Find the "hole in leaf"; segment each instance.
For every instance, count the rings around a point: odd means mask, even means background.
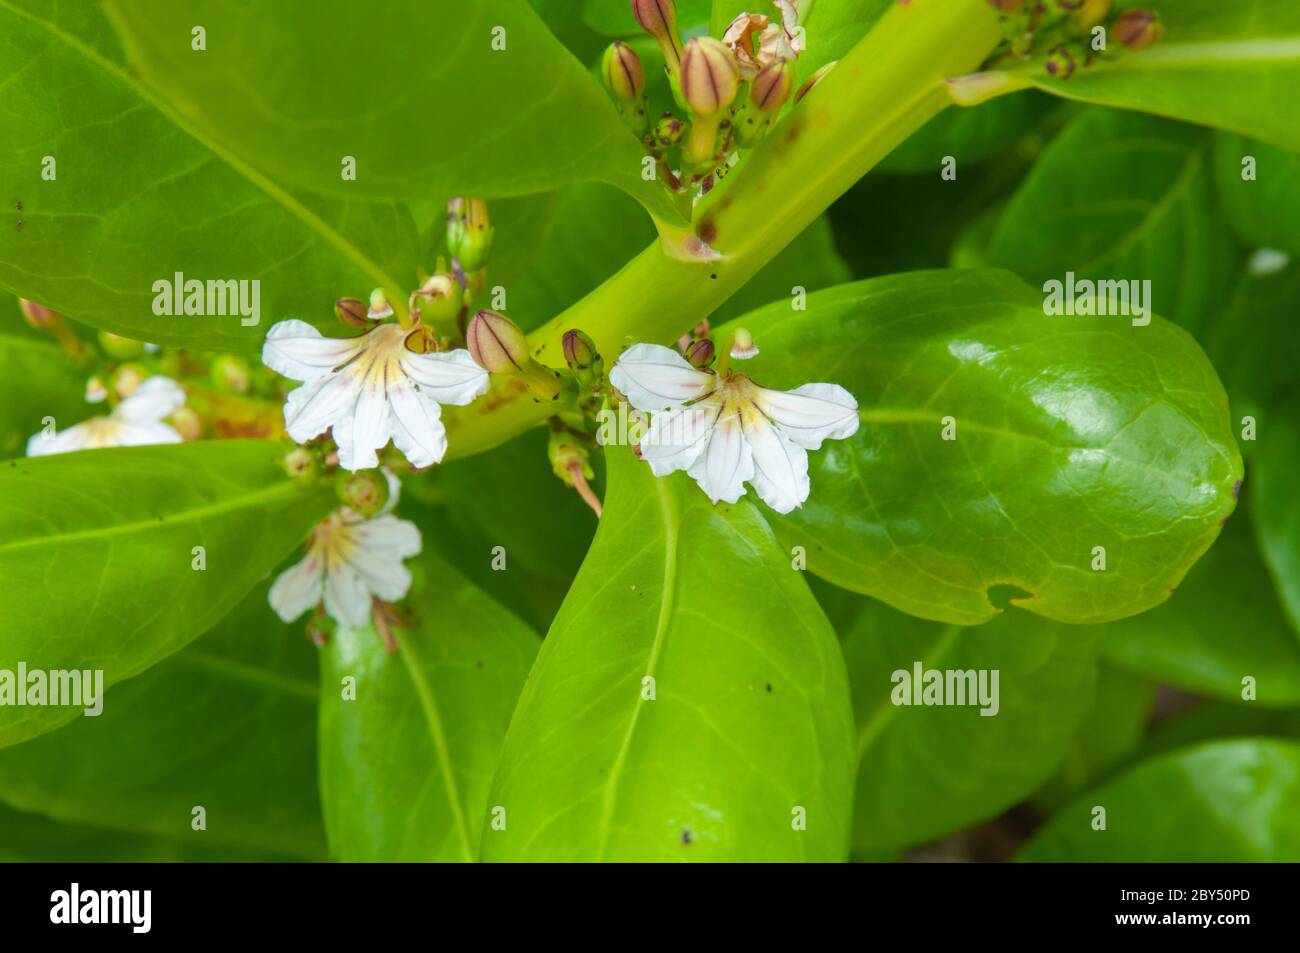
[[[1034,598],[1034,594],[1018,586],[1011,584],[996,584],[989,587],[986,593],[986,597],[993,606],[1000,611],[1004,611],[1012,607],[1012,601],[1017,600],[1030,599]]]

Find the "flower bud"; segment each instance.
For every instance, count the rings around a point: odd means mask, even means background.
[[[676,25],[676,12],[673,0],[631,0],[631,7],[633,14],[641,28],[657,42],[663,53],[667,71],[670,77],[677,74],[682,54],[682,48]]]
[[[666,112],[657,121],[652,131],[652,135],[656,146],[660,149],[665,151],[676,145],[681,139],[686,129],[686,124],[670,112]]]
[[[24,318],[31,327],[40,330],[48,329],[59,323],[60,318],[57,313],[31,300],[19,298],[19,305]]]
[[[694,367],[701,369],[709,367],[714,362],[716,350],[713,342],[707,338],[692,342],[686,349],[685,356],[689,363]]]
[[[390,492],[387,479],[378,468],[351,473],[341,469],[336,478],[336,489],[343,504],[360,515],[369,517],[378,514],[388,501]]]
[[[640,59],[630,46],[620,41],[616,41],[606,49],[602,63],[602,72],[605,83],[616,98],[625,104],[635,104],[643,94],[645,86],[644,72]]]
[[[473,359],[489,373],[504,374],[517,374],[531,361],[525,334],[513,321],[501,314],[485,309],[477,312],[467,328],[466,335],[467,345]]]
[[[140,357],[144,354],[143,342],[106,331],[100,331],[97,336],[100,345],[106,355],[114,360],[130,360]]]
[[[1076,61],[1071,51],[1065,47],[1057,47],[1049,55],[1045,63],[1045,68],[1048,74],[1054,77],[1064,79],[1069,77],[1076,71]]]
[[[478,271],[486,262],[491,246],[493,234],[486,203],[482,199],[472,198],[466,199],[458,198],[450,201],[448,205],[447,232],[447,244],[450,254],[455,258],[466,273]]]
[[[834,67],[838,61],[831,61],[818,69],[801,85],[795,96],[795,103],[798,104]]]
[[[188,406],[181,406],[174,411],[171,416],[171,425],[184,441],[195,441],[201,439],[203,432],[203,421],[197,412]]]
[[[296,446],[286,453],[281,462],[282,468],[291,479],[306,484],[312,484],[319,474],[319,465],[316,455],[306,447]]]
[[[1072,15],[1072,23],[1077,30],[1088,30],[1103,21],[1109,13],[1113,5],[1114,0],[1084,0],[1077,11]]]
[[[744,328],[737,328],[733,334],[730,354],[732,358],[741,360],[750,359],[758,355],[759,351],[750,332]]]
[[[220,390],[237,394],[247,394],[252,388],[252,370],[244,359],[231,355],[222,355],[213,360],[209,372],[211,381]]]
[[[356,298],[341,298],[336,301],[335,306],[336,315],[342,323],[349,327],[360,329],[366,329],[371,327],[373,322],[368,319],[366,303]]]
[[[681,87],[684,100],[696,117],[714,117],[725,111],[735,99],[739,86],[739,68],[734,56],[721,41],[710,37],[697,37],[686,44],[681,63]]]
[[[146,374],[143,368],[136,364],[122,364],[113,374],[110,380],[110,387],[119,399],[124,399],[132,395],[146,378]]]
[[[1120,14],[1111,29],[1111,34],[1114,39],[1131,50],[1141,50],[1153,45],[1163,36],[1164,28],[1157,14],[1146,10],[1127,10]]]
[[[578,374],[593,370],[599,375],[603,361],[590,337],[579,329],[570,329],[563,335],[562,346],[566,361],[570,369]]]
[[[436,273],[428,278],[415,293],[413,297],[413,305],[419,312],[422,321],[435,325],[450,325],[456,321],[463,305],[463,291],[459,283],[450,273]]]
[[[366,316],[371,319],[378,320],[390,317],[394,314],[394,310],[388,300],[382,288],[376,288],[371,292]]]
[[[741,146],[748,148],[758,143],[771,127],[780,111],[793,93],[794,66],[785,60],[761,69],[751,82],[749,97],[738,112],[735,119],[737,138]]]
[[[593,510],[599,519],[602,514],[602,503],[591,488],[588,481],[595,477],[589,461],[589,451],[570,434],[562,431],[554,431],[550,436],[548,444],[548,453],[554,473],[567,486],[576,489],[580,496]]]

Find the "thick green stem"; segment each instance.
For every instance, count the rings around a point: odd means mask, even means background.
[[[660,231],[662,237],[600,286],[529,337],[534,358],[556,368],[564,365],[560,338],[567,329],[580,328],[590,335],[609,366],[623,349],[636,342],[671,342],[716,309],[886,155],[951,102],[946,80],[977,68],[1002,40],[996,13],[984,0],[912,0],[908,5],[894,4],[873,29],[708,197],[697,211],[693,229]],[[495,391],[469,408],[448,416],[450,455],[464,456],[487,450],[545,419],[552,412],[521,389]]]

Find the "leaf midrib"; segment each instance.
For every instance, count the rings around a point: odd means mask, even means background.
[[[218,158],[245,180],[299,220],[381,286],[398,292],[403,287],[345,238],[283,189],[187,122],[183,117],[131,75],[74,36],[69,34],[53,23],[15,7],[7,0],[0,0],[0,7],[16,16],[33,23],[98,67],[202,147]],[[124,44],[121,31],[117,28],[111,8],[104,6],[104,14]]]

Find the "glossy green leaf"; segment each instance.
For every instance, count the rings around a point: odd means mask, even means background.
[[[1058,625],[1014,609],[985,626],[968,628],[919,620],[875,602],[865,610],[843,642],[857,717],[859,763],[853,840],[854,852],[876,852],[919,844],[991,817],[1032,793],[1059,765],[1093,694],[1098,631],[1094,628]],[[954,673],[951,683],[962,695],[937,696],[924,705],[927,672]],[[920,663],[921,683],[914,677]]]
[[[1300,230],[1296,224],[1300,217],[1300,154],[1233,134],[1219,133],[1214,138],[1213,154],[1215,183],[1220,201],[1230,223],[1240,238],[1253,247],[1266,247],[1284,250],[1293,255],[1300,255]]]
[[[1300,103],[1292,93],[1300,81],[1300,6],[1289,0],[1147,0],[1140,6],[1160,12],[1166,33],[1156,45],[1138,52],[1124,51],[1111,62],[1098,62],[1062,80],[1051,77],[1039,62],[1018,71],[1034,85],[1066,98],[1148,112],[1203,125],[1219,127],[1300,150]]]
[[[1177,751],[1142,763],[1068,805],[1041,830],[1019,856],[1029,861],[1181,862],[1294,862],[1300,859],[1300,742],[1245,739],[1213,743]],[[1093,830],[1094,806],[1105,807],[1105,831]]]
[[[264,851],[286,857],[324,858],[325,848],[316,781],[317,651],[304,639],[302,626],[281,624],[266,602],[269,582],[259,585],[216,627],[180,652],[112,690],[97,717],[80,717],[59,731],[0,751],[0,797],[14,807],[81,824],[173,839],[195,848]],[[204,807],[206,829],[193,830],[193,807]]]
[[[1014,149],[1019,139],[1032,130],[1054,102],[1038,92],[1024,92],[997,98],[979,106],[970,108],[950,108],[938,114],[875,167],[875,172],[939,175],[945,157],[951,156],[956,162],[958,178],[972,165]]]
[[[1142,115],[1090,109],[1077,117],[1047,149],[1006,210],[993,235],[986,263],[1012,270],[1036,287],[1052,278],[1065,283],[1068,271],[1078,280],[1150,281],[1147,308],[1194,331],[1214,308],[1227,286],[1226,267],[1231,263],[1212,199],[1209,166],[1210,137],[1204,130]]]
[[[1300,709],[1267,709],[1254,706],[1219,702],[1206,702],[1161,723],[1142,747],[1143,754],[1152,755],[1211,740],[1239,737],[1271,737],[1300,741]]]
[[[1278,593],[1260,559],[1246,513],[1231,519],[1218,543],[1190,573],[1168,602],[1154,611],[1107,626],[1103,653],[1113,663],[1156,679],[1218,698],[1241,701],[1244,677],[1255,678],[1258,699],[1251,704],[1274,707],[1300,704],[1300,645],[1279,604]],[[1252,486],[1252,495],[1262,487]]]
[[[1035,798],[1037,804],[1058,806],[1089,785],[1106,776],[1142,743],[1155,700],[1156,685],[1147,679],[1107,664],[1099,666],[1096,689],[1093,699],[1068,747],[1059,772]]]
[[[482,594],[440,559],[427,553],[421,559],[424,579],[411,596],[418,622],[412,630],[395,632],[400,650],[389,656],[378,634],[371,628],[339,631],[322,655],[320,720],[321,797],[333,857],[347,861],[467,861],[477,859],[479,839],[487,809],[486,794],[510,716],[539,644],[536,635],[515,617]]]
[[[805,584],[750,503],[716,507],[682,474],[659,480],[623,446],[607,450],[609,488],[604,515],[591,551],[540,652],[514,716],[488,803],[505,809],[506,828],[484,830],[483,855],[488,860],[842,860],[847,856],[852,789],[852,723],[843,660],[833,633]]]
[[[640,177],[644,147],[621,121],[608,95],[553,35],[525,0],[407,0],[362,6],[347,0],[283,0],[272,5],[203,0],[180,7],[165,0],[115,0],[109,5],[114,23],[126,39],[132,62],[151,88],[249,164],[279,180],[338,195],[419,200],[432,192],[502,196],[544,191],[575,181],[601,180],[622,187],[663,218],[674,216],[665,191]],[[207,50],[197,57],[189,44],[194,23],[207,29]],[[340,38],[364,39],[352,68],[342,66],[349,49]],[[342,176],[342,157],[356,158],[355,180]]]
[[[1252,492],[1254,503],[1253,516],[1262,554],[1297,639],[1292,645],[1300,652],[1300,401],[1293,400],[1289,403],[1277,405],[1265,418],[1267,429],[1259,441],[1258,451],[1252,459]]]
[[[0,616],[0,668],[14,670],[20,661],[30,669],[102,669],[105,689],[137,674],[185,646],[227,614],[267,572],[288,555],[337,501],[328,483],[307,491],[288,480],[277,466],[285,446],[267,441],[211,441],[170,446],[104,449],[4,462],[0,467],[0,592],[6,610]],[[0,747],[30,738],[80,715],[80,707],[0,706]],[[194,569],[202,546],[203,570]]]
[[[331,303],[343,294],[361,294],[378,285],[404,290],[416,282],[420,246],[409,212],[397,203],[315,196],[265,177],[143,86],[123,62],[107,20],[98,6],[0,1],[0,82],[5,88],[6,140],[25,147],[0,151],[0,178],[23,207],[22,228],[0,228],[0,287],[41,302],[74,319],[143,340],[211,349],[258,351],[271,321],[293,315],[336,329]],[[223,314],[154,314],[155,281],[173,281],[178,272],[188,281],[258,281],[258,324],[251,323],[253,285],[245,285],[247,319],[229,302]],[[188,57],[214,56],[189,51],[190,11],[174,44]],[[44,156],[53,157],[57,179],[42,180]],[[340,148],[327,153],[336,170]],[[355,72],[334,70],[355,83]],[[224,310],[214,293],[211,311]]]
[[[1121,618],[1158,605],[1211,542],[1234,505],[1242,465],[1226,420],[1226,400],[1211,366],[1188,333],[1158,318],[1139,328],[1124,318],[1069,318],[1044,315],[1042,295],[1008,274],[991,270],[909,273],[844,286],[809,297],[804,313],[779,303],[743,318],[763,352],[745,369],[766,386],[788,389],[810,381],[831,381],[847,387],[859,401],[862,427],[851,440],[830,442],[811,455],[811,497],[801,510],[772,520],[784,544],[805,546],[810,571],[915,615],[960,624],[978,624],[997,614],[986,593],[994,586],[1015,586],[1026,592],[1014,603],[1050,619],[1079,623]],[[943,440],[946,416],[955,419],[955,440]],[[1106,570],[1093,570],[1099,545],[1106,549]]]
[[[0,335],[0,459],[25,455],[27,442],[32,435],[42,430],[44,418],[53,417],[59,429],[81,421],[94,412],[94,408],[83,400],[86,374],[79,371],[59,348],[51,344],[25,337]]]

